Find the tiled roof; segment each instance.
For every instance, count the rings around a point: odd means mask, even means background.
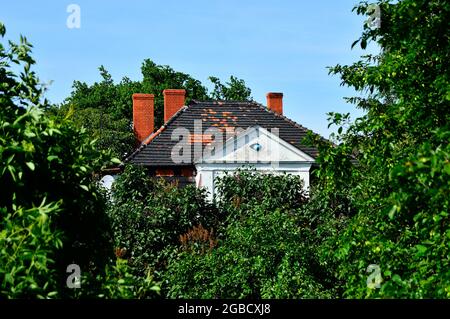
[[[262,105],[254,102],[214,101],[199,102],[194,100],[189,106],[185,106],[179,111],[161,128],[155,133],[149,136],[139,148],[128,157],[125,161],[146,166],[165,166],[180,165],[173,162],[171,158],[171,153],[173,146],[179,143],[178,139],[174,141],[171,138],[175,129],[180,128],[186,128],[193,135],[195,134],[194,129],[194,120],[201,120],[203,133],[208,127],[216,127],[224,131],[228,128],[238,128],[245,129],[258,125],[270,131],[272,129],[277,128],[279,133],[279,137],[314,158],[319,154],[316,148],[308,146],[302,144],[302,140],[307,134],[309,130],[284,116],[280,115],[269,110]],[[182,165],[192,165],[194,161],[194,148],[191,144],[191,162]],[[192,142],[192,138],[187,141]],[[198,139],[195,135],[193,138]]]

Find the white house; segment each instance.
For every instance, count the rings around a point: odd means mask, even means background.
[[[184,90],[164,90],[164,125],[155,131],[154,124],[154,94],[133,94],[133,126],[136,137],[140,143],[138,148],[123,161],[145,166],[148,170],[149,174],[178,182],[181,186],[193,182],[199,187],[204,187],[209,191],[211,198],[216,193],[214,180],[218,176],[245,166],[251,166],[260,172],[277,174],[284,173],[299,175],[303,179],[305,188],[308,189],[310,182],[310,172],[318,153],[318,149],[304,144],[303,140],[309,130],[289,119],[283,115],[282,93],[267,93],[267,106],[252,102],[226,101],[193,101],[186,107]]]

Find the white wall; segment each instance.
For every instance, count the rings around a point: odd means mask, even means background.
[[[215,178],[222,175],[226,172],[232,172],[243,167],[243,164],[233,163],[223,163],[219,164],[215,163],[216,164],[197,164],[196,167],[197,168],[196,183],[198,187],[203,187],[207,189],[209,193],[209,198],[211,201],[213,197],[217,192],[214,182]],[[300,176],[304,182],[304,187],[307,192],[309,189],[310,172],[311,164],[309,163],[279,163],[275,166],[269,164],[261,163],[253,164],[251,167],[262,173],[281,174],[285,173]]]

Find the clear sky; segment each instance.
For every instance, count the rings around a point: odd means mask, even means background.
[[[327,127],[327,111],[351,112],[354,116],[361,115],[360,111],[344,102],[343,97],[353,95],[351,90],[340,86],[340,78],[328,75],[327,66],[350,63],[356,60],[363,51],[349,47],[361,35],[363,18],[350,11],[359,0],[202,0],[174,1],[170,0],[126,1],[101,0],[39,1],[14,0],[2,2],[0,12],[0,20],[6,24],[8,39],[18,40],[19,34],[25,35],[34,46],[34,56],[37,61],[36,71],[43,82],[53,81],[46,95],[52,103],[60,103],[69,95],[73,81],[78,80],[90,83],[101,80],[97,68],[103,64],[117,82],[125,75],[134,80],[141,80],[140,65],[145,58],[150,58],[158,64],[169,65],[178,71],[188,73],[206,84],[208,76],[213,75],[225,80],[234,75],[245,80],[255,100],[264,104],[266,92],[284,92],[284,114],[301,124],[327,137],[331,131]],[[68,28],[66,23],[69,15],[66,8],[71,4],[78,4],[81,10],[80,28]]]

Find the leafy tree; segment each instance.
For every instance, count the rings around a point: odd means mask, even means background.
[[[449,34],[448,24],[450,12],[450,6],[446,1],[405,0],[401,1],[377,1],[381,14],[381,27],[377,28],[366,24],[361,38],[356,42],[364,49],[371,40],[375,42],[382,48],[378,55],[366,55],[352,65],[331,67],[331,73],[341,75],[343,85],[354,87],[362,95],[347,99],[364,110],[366,114],[348,125],[346,132],[342,128],[348,120],[348,114],[331,114],[331,122],[340,126],[337,146],[322,144],[320,178],[324,192],[330,192],[336,188],[345,207],[341,212],[347,216],[348,226],[331,237],[323,247],[323,256],[334,261],[337,266],[336,275],[343,282],[346,297],[396,297],[419,298],[448,298],[450,281],[448,253],[449,241],[448,225],[450,178],[448,138],[450,129]],[[371,289],[366,282],[368,275],[366,269],[371,263],[380,266],[382,282],[379,289]],[[360,14],[371,14],[374,7],[363,1],[354,9]]]
[[[108,153],[100,152],[85,130],[78,129],[67,119],[56,119],[45,115],[46,102],[42,97],[43,89],[31,67],[34,62],[31,56],[31,45],[22,36],[19,45],[9,41],[9,47],[0,45],[0,133],[0,188],[2,192],[0,199],[0,296],[10,298],[36,298],[95,296],[101,291],[103,279],[106,275],[112,278],[115,273],[106,271],[113,258],[112,242],[109,221],[105,213],[105,203],[103,194],[96,185],[93,174],[113,162]],[[66,288],[67,268],[71,264],[78,264],[82,272],[81,289],[70,289]],[[0,22],[0,36],[4,38],[5,28]],[[23,69],[19,76],[13,71],[17,68]]]
[[[91,135],[99,140],[98,147],[103,150],[110,150],[115,157],[122,158],[136,147],[136,143],[132,129],[132,101],[131,97],[133,93],[150,93],[155,95],[155,129],[159,128],[164,123],[164,106],[163,89],[178,88],[186,90],[186,105],[192,100],[205,100],[211,98],[225,100],[251,100],[251,90],[245,86],[245,82],[232,76],[229,82],[222,84],[218,78],[209,77],[214,84],[214,91],[209,96],[206,88],[200,81],[185,73],[176,71],[169,66],[155,64],[151,59],[145,59],[141,67],[142,81],[132,81],[126,77],[116,84],[107,70],[101,65],[99,69],[102,80],[91,85],[78,81],[74,81],[72,93],[61,106],[52,108],[50,112],[63,117],[70,115],[74,123],[79,127],[85,127]]]
[[[117,179],[113,185],[112,194],[113,201],[109,212],[114,234],[116,250],[120,252],[120,257],[128,259],[136,274],[143,275],[150,270],[164,270],[167,258],[178,244],[179,236],[194,226],[201,224],[208,228],[214,227],[218,217],[218,212],[206,199],[206,192],[191,185],[181,188],[166,182],[162,179],[157,179],[150,177],[144,168],[139,166],[128,165]]]
[[[188,74],[173,70],[170,66],[165,65],[165,66],[155,64],[151,59],[145,59],[141,67],[143,78],[142,84],[143,86],[143,93],[151,93],[155,95],[155,128],[158,128],[164,124],[164,104],[163,89],[186,89],[186,104],[188,105],[192,99],[203,100],[207,99],[207,90],[200,81],[195,79]]]
[[[212,99],[221,100],[252,101],[251,94],[251,89],[247,87],[244,80],[236,78],[235,76],[230,76],[230,82],[226,82],[225,84],[221,83],[220,79],[212,76],[208,79],[214,84],[214,88],[210,95]]]
[[[73,85],[73,90],[71,94],[61,106],[53,106],[48,112],[61,118],[69,117],[78,128],[84,127],[92,137],[98,139],[97,147],[101,150],[111,151],[114,156],[121,158],[132,151],[136,145],[136,143],[132,129],[132,102],[131,97],[133,93],[142,92],[142,83],[132,81],[125,77],[116,85],[111,76],[102,65],[99,69],[103,81],[90,85],[76,80]]]
[[[176,298],[320,298],[331,297],[335,295],[333,279],[319,263],[314,240],[314,231],[301,209],[307,201],[300,177],[287,175],[275,176],[244,170],[218,179],[218,183],[221,195],[219,205],[229,213],[223,215],[225,223],[221,223],[218,231],[206,232],[195,228],[181,237],[181,251],[179,255],[172,258],[167,271],[164,275],[165,288],[169,297]]]

